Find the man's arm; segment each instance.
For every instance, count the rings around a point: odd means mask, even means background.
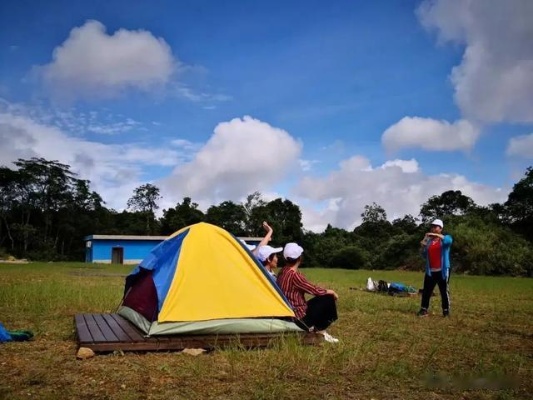
[[[264,221],[262,225],[265,230],[266,230],[266,234],[265,235],[261,241],[252,252],[255,256],[257,253],[260,247],[263,246],[267,245],[270,241],[273,233],[273,229],[270,227],[266,221]]]

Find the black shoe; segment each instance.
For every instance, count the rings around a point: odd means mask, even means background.
[[[449,311],[448,309],[444,309],[443,312],[443,317],[449,317],[450,315]]]
[[[418,317],[426,317],[428,316],[428,312],[427,310],[422,308],[422,309],[419,310],[417,314]]]

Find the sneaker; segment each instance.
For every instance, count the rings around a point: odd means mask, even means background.
[[[422,308],[422,309],[419,310],[417,314],[418,317],[426,317],[428,316],[428,312],[427,310]]]
[[[327,332],[323,332],[322,335],[324,336],[324,340],[330,343],[338,343],[339,341],[340,340],[334,337],[328,333]]]
[[[448,309],[444,309],[443,312],[443,317],[449,317],[450,315],[449,311]]]

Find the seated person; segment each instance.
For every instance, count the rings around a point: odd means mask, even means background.
[[[284,249],[281,247],[275,248],[268,245],[258,247],[257,258],[265,267],[267,271],[274,279],[276,278],[275,271],[277,267],[278,262],[278,258],[277,253],[281,252]]]
[[[303,248],[295,243],[287,243],[283,251],[283,255],[287,263],[282,269],[277,278],[277,283],[280,288],[293,307],[297,319],[304,324],[306,328],[324,336],[325,340],[331,343],[337,343],[339,340],[325,331],[337,318],[336,301],[339,297],[333,290],[321,288],[309,282],[299,271],[299,267],[302,261]],[[306,293],[316,296],[308,301],[304,300]]]
[[[268,244],[271,239],[273,233],[273,229],[270,227],[266,221],[263,221],[262,225],[266,232],[266,234],[265,235],[257,246],[248,244],[247,242],[242,239],[239,239],[241,243],[245,245],[252,253],[253,255],[257,257],[258,252],[259,248]]]

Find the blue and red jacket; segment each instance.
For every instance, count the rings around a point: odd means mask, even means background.
[[[449,255],[451,246],[453,242],[451,235],[445,235],[441,242],[441,272],[443,279],[448,279],[449,275],[450,267],[450,260]],[[431,276],[431,272],[428,254],[428,249],[430,245],[430,240],[422,250],[422,255],[426,260],[426,275]]]

